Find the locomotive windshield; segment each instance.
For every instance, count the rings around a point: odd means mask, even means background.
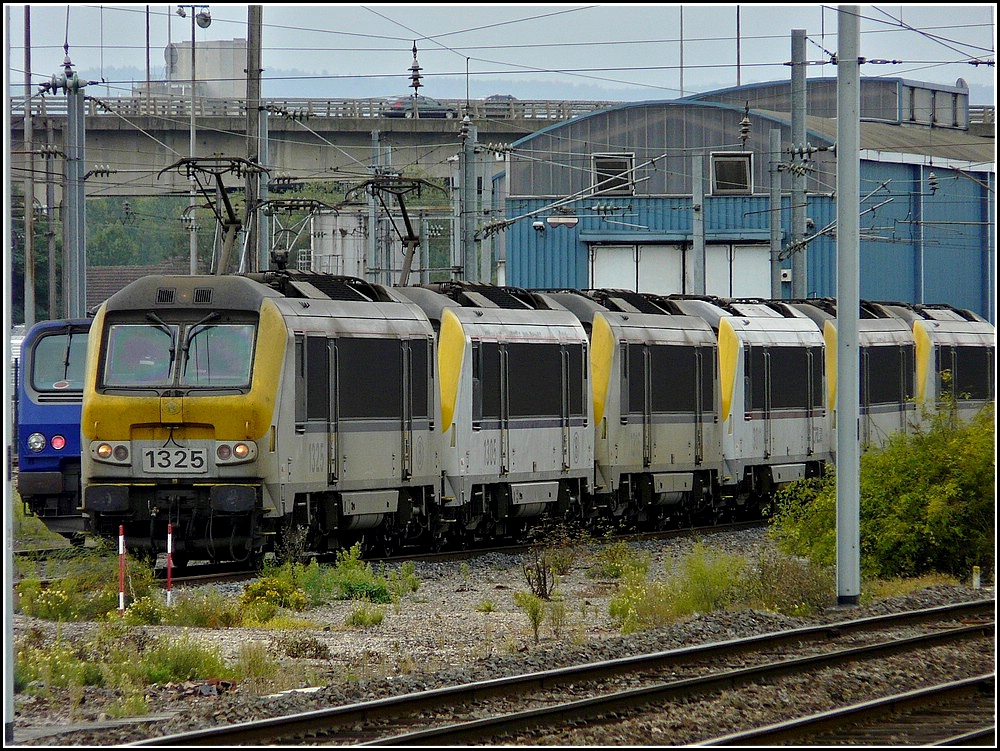
[[[31,357],[32,370],[29,376],[32,387],[38,392],[82,390],[87,351],[88,334],[87,330],[72,330],[68,329],[43,336],[35,343]]]
[[[108,329],[108,345],[104,371],[104,385],[110,387],[140,387],[237,388],[249,386],[255,327],[251,324],[196,324],[188,326],[158,322],[154,324],[111,324]]]

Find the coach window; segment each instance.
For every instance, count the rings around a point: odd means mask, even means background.
[[[399,339],[344,337],[337,339],[339,414],[342,419],[400,419],[402,415],[403,376],[402,343]]]
[[[301,335],[296,335],[295,340],[295,422],[303,427],[306,420],[306,405],[307,397],[306,374],[305,337]]]
[[[914,397],[914,346],[870,346],[862,351],[863,362],[861,388],[861,400],[863,405],[878,404],[897,404],[905,402]]]
[[[560,417],[562,413],[562,357],[559,345],[510,342],[506,347],[509,355],[508,386],[511,417],[527,417],[531,416]]]
[[[622,424],[627,424],[630,407],[630,402],[629,398],[630,390],[629,384],[630,380],[629,363],[629,345],[625,342],[619,342],[619,349],[620,374],[619,391],[619,408],[620,420]]]
[[[482,426],[483,405],[481,347],[479,341],[473,341],[471,346],[472,356],[472,424],[474,430],[479,430]]]
[[[413,417],[431,417],[429,390],[433,377],[431,370],[431,359],[429,355],[429,341],[420,339],[414,339],[409,342],[411,365],[410,379],[411,411]]]
[[[567,369],[567,381],[566,388],[568,393],[569,411],[571,417],[587,416],[586,393],[585,383],[587,378],[585,347],[581,345],[566,345],[568,362]]]
[[[989,347],[969,346],[941,347],[938,354],[938,366],[941,394],[950,393],[955,400],[986,400],[994,398],[994,349]],[[946,379],[944,375],[947,370],[951,379]]]
[[[480,361],[481,401],[481,419],[494,421],[493,427],[498,426],[501,418],[501,386],[500,361],[500,346],[498,342],[480,342],[480,349],[481,353]]]
[[[633,170],[634,154],[593,154],[593,189],[595,195],[624,196],[630,196],[634,194],[634,174]]]
[[[306,420],[328,420],[330,415],[329,400],[329,348],[326,338],[321,336],[308,336],[306,340],[306,379],[307,383],[306,400]]]

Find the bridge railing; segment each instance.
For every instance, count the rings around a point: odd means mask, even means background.
[[[507,102],[490,102],[474,100],[468,103],[468,112],[473,119],[521,118],[557,121],[618,104],[620,102],[542,100],[519,100]],[[141,95],[122,97],[104,97],[95,93],[85,95],[86,116],[157,117],[190,117],[192,103],[189,96]],[[384,98],[354,99],[268,98],[261,100],[261,105],[275,113],[296,116],[335,118],[378,118],[387,104]],[[199,97],[194,100],[195,117],[246,117],[246,99],[224,99]],[[32,98],[33,115],[66,116],[66,97],[58,95]],[[25,97],[10,97],[12,118],[24,118]],[[462,116],[466,110],[466,100],[439,100]]]

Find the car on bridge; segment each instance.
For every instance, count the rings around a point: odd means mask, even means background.
[[[510,94],[493,94],[485,97],[484,101],[483,109],[485,116],[489,118],[496,118],[513,117],[515,113],[515,105],[517,98]]]
[[[388,100],[381,112],[382,117],[427,118],[445,118],[452,119],[458,116],[457,109],[428,97],[422,96],[404,96]]]

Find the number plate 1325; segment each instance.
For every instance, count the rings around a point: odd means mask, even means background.
[[[207,471],[207,452],[203,449],[188,449],[176,448],[160,448],[148,449],[143,452],[143,470],[150,473],[202,473]]]

